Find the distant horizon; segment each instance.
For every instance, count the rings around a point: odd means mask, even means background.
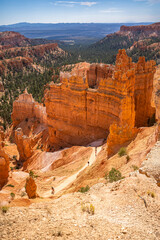
[[[134,23],[132,24],[145,23],[153,24],[155,23],[159,23],[160,21],[153,22],[151,21],[144,21],[142,22],[17,22],[9,24],[0,24],[0,26],[6,26],[20,24],[119,24],[123,23],[122,24],[126,23],[130,24]]]
[[[32,23],[50,23],[54,24],[63,23],[129,23],[152,22],[156,22],[160,21],[160,0],[95,0],[29,0],[25,1],[19,0],[0,0],[0,25],[11,25],[17,23],[23,22]]]

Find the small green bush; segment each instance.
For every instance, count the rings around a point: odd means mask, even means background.
[[[134,165],[132,165],[133,170],[136,171],[139,169],[138,166]]]
[[[12,199],[13,201],[15,197],[15,194],[12,192],[11,191],[10,195]]]
[[[90,187],[87,185],[86,187],[82,187],[79,191],[79,192],[84,193],[88,191],[89,191]]]
[[[130,156],[128,154],[126,157],[127,163],[130,159]]]
[[[117,181],[124,178],[124,176],[123,178],[120,171],[115,169],[116,168],[112,168],[110,172],[109,173],[109,174],[106,173],[105,177],[107,181],[108,179],[110,183],[111,181],[111,183],[115,181]]]
[[[5,206],[2,206],[1,209],[2,213],[6,213],[8,211],[9,207]]]
[[[8,184],[7,187],[14,187],[14,185],[10,184]]]
[[[31,170],[29,173],[30,178],[31,177],[34,177],[34,172]]]
[[[90,205],[90,214],[94,215],[95,211],[95,207],[91,204]]]
[[[152,196],[150,197],[155,198],[155,193],[150,191],[147,192],[148,196]]]
[[[122,147],[122,149],[121,147],[118,153],[119,156],[121,157],[127,154],[126,148]]]
[[[23,197],[27,195],[25,194],[27,193],[23,192],[21,193],[21,197]]]
[[[29,173],[29,176],[33,178],[37,178],[39,176],[37,175],[31,170]]]
[[[95,211],[95,206],[94,208],[93,204],[89,204],[83,203],[81,204],[81,208],[83,212],[87,212],[89,214],[94,215]]]

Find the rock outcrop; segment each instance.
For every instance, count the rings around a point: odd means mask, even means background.
[[[28,198],[33,199],[31,198],[36,198],[37,196],[36,189],[37,191],[37,186],[33,178],[31,177],[30,177],[26,179],[26,187],[25,185],[27,196],[28,194]]]
[[[46,108],[42,105],[44,104],[40,104],[34,100],[31,94],[28,94],[27,90],[25,90],[23,94],[20,95],[16,101],[14,101],[13,106],[12,118],[13,124],[14,127],[24,120],[28,121],[29,118],[35,118],[39,120],[40,122],[41,123],[46,124],[47,122]]]
[[[128,139],[132,139],[135,133],[134,129],[135,127],[146,126],[149,120],[155,112],[155,109],[151,107],[151,98],[153,86],[153,76],[155,72],[155,62],[153,61],[145,62],[145,58],[141,57],[136,65],[126,54],[125,50],[120,50],[117,56],[116,65],[97,64],[85,65],[85,71],[80,71],[74,69],[70,72],[65,72],[60,75],[61,82],[58,84],[51,83],[50,88],[45,94],[45,101],[48,123],[50,143],[58,148],[73,145],[83,145],[101,138],[107,138],[110,129],[111,129],[111,133],[116,131],[121,139],[123,134],[125,131],[124,140],[120,139],[122,143]],[[112,143],[116,144],[113,138],[110,134],[109,141],[109,148],[112,149]],[[113,128],[112,124],[116,124]]]
[[[138,36],[140,40],[142,38],[143,40],[146,36],[146,38],[152,37],[156,37],[160,36],[160,22],[158,22],[153,24],[147,25],[131,26],[124,26],[126,25],[121,26],[120,30],[117,34],[123,35],[126,36],[126,35],[133,38],[133,37]]]
[[[42,66],[46,60],[52,62],[50,63],[54,63],[58,57],[64,56],[65,52],[60,48],[59,48],[57,43],[53,42],[47,41],[29,39],[18,33],[16,32],[9,31],[5,32],[1,32],[0,35],[0,74],[4,74],[6,75],[12,71],[16,72],[19,71],[27,71],[31,69],[33,70],[33,69],[39,72],[43,72],[44,70]]]
[[[28,137],[24,135],[23,134],[22,130],[23,129],[19,128],[15,131],[15,139],[17,147],[19,154],[20,157],[19,158],[20,161],[24,161],[31,157],[33,153],[31,145],[31,139]]]
[[[4,135],[3,130],[0,126],[0,189],[2,188],[7,181],[8,180],[9,172],[9,157],[5,152],[3,148],[4,146],[3,142],[4,138]]]
[[[149,177],[153,177],[157,182],[157,184],[160,188],[160,142],[159,140],[151,150],[147,156],[146,161],[143,162],[141,168],[139,169],[140,173],[142,173],[148,176]]]
[[[4,31],[6,32],[1,32],[0,35],[0,45],[2,45],[3,49],[10,47],[18,47],[27,46],[31,45],[31,40],[29,39],[17,32],[11,31]]]
[[[154,94],[154,99],[156,110],[156,116],[158,123],[158,132],[159,136],[158,137],[160,141],[160,66],[158,66],[157,69],[156,73],[154,79],[155,77],[155,83],[156,81],[155,88],[156,90]]]

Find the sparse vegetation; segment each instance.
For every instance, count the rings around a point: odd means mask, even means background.
[[[53,236],[58,237],[62,237],[62,233],[61,230],[58,230],[58,232],[54,232],[53,235]]]
[[[23,192],[21,193],[21,197],[23,197],[27,195],[25,194],[27,193]]]
[[[125,177],[122,177],[122,175],[120,171],[114,168],[112,168],[110,172],[109,171],[109,175],[107,172],[105,176],[106,180],[112,183],[113,182],[123,179]]]
[[[37,178],[39,176],[37,175],[31,170],[30,169],[29,176],[33,178]]]
[[[88,214],[94,215],[95,211],[95,206],[94,208],[93,204],[87,203],[82,203],[81,206],[82,211],[85,212],[90,213]]]
[[[127,152],[125,147],[124,147],[120,148],[120,149],[118,153],[119,156],[121,157],[127,155]]]
[[[12,199],[13,201],[15,197],[15,194],[12,192],[11,191],[10,195]]]
[[[88,191],[89,191],[90,187],[88,185],[85,187],[81,187],[79,191],[79,192],[84,193]]]
[[[152,196],[150,197],[155,198],[155,193],[150,191],[147,192],[148,196]]]
[[[8,211],[9,207],[7,206],[2,206],[1,209],[2,213],[6,213]]]
[[[132,165],[133,170],[136,171],[139,169],[138,166],[134,165]]]
[[[130,158],[130,156],[128,154],[126,157],[127,162],[129,162]]]
[[[5,187],[14,187],[14,185],[10,184],[9,184]]]

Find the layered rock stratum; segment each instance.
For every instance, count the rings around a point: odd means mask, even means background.
[[[52,43],[40,44],[35,46],[33,40],[29,39],[18,33],[17,32],[7,31],[8,32],[4,32],[0,33],[0,74],[8,74],[11,70],[11,72],[35,70],[39,72],[43,72],[43,67],[39,65],[42,63],[48,59],[53,62],[58,58],[62,56],[64,56],[65,52],[60,48],[59,48],[57,43]]]
[[[70,72],[63,72],[60,76],[60,83],[58,84],[51,83],[50,88],[45,94],[45,101],[49,131],[50,143],[56,147],[62,147],[74,145],[84,145],[101,138],[107,138],[110,129],[110,134],[108,143],[111,154],[113,146],[121,139],[121,144],[133,138],[136,132],[136,127],[147,126],[149,120],[155,112],[155,110],[151,105],[151,100],[153,88],[153,78],[155,71],[155,62],[151,61],[145,62],[145,58],[141,57],[136,65],[126,54],[125,50],[120,50],[117,56],[116,65],[96,64],[85,64],[83,69],[83,62],[79,68],[75,68]]]
[[[9,157],[6,153],[4,149],[4,132],[2,127],[0,127],[0,189],[5,185],[8,179],[9,173]]]
[[[43,106],[43,104],[40,104],[34,100],[31,94],[28,94],[27,89],[26,89],[23,94],[20,95],[17,100],[14,101],[13,106],[12,118],[14,127],[16,126],[24,120],[28,121],[29,118],[34,118],[38,119],[40,123],[42,123],[47,124],[47,120],[46,107]]]

